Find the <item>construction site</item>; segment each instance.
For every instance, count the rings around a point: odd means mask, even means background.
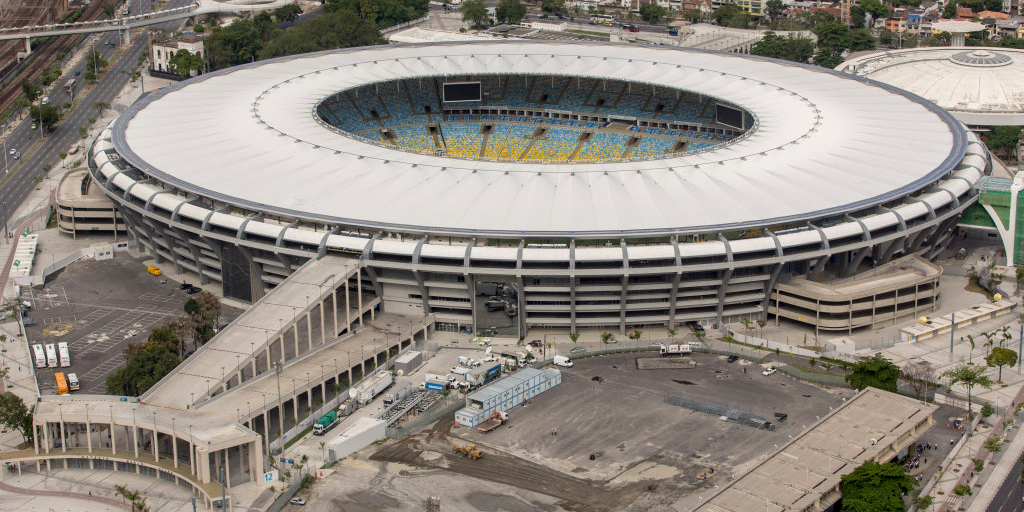
[[[577,359],[572,367],[559,367],[561,382],[474,427],[461,425],[449,414],[424,431],[402,439],[374,445],[340,461],[325,483],[314,487],[308,502],[316,510],[422,510],[431,497],[438,498],[442,510],[637,510],[669,506],[683,498],[724,484],[798,435],[855,394],[849,389],[823,389],[780,374],[764,376],[759,365],[743,359],[731,362],[723,355],[688,354],[686,367],[645,370],[644,360],[660,357],[655,350]],[[742,411],[753,417],[769,418],[770,428],[673,404],[672,398],[682,398],[727,410]]]

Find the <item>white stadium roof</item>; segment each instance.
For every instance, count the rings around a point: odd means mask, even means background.
[[[901,88],[923,97],[949,111],[960,121],[970,125],[991,126],[1024,124],[1024,51],[1004,48],[952,47],[938,47],[876,52],[844,62],[838,69],[850,72]]]
[[[347,225],[437,233],[519,236],[553,234],[605,236],[732,229],[794,222],[835,215],[890,201],[922,188],[949,171],[963,156],[967,139],[963,127],[935,105],[888,86],[825,69],[726,53],[631,45],[522,42],[518,41],[384,46],[294,56],[211,73],[165,89],[139,101],[115,123],[113,140],[118,153],[144,172],[171,186],[253,210]],[[654,160],[611,163],[512,163],[423,155],[372,144],[342,135],[321,123],[314,113],[317,104],[338,91],[369,83],[421,76],[517,73],[602,77],[690,90],[736,104],[755,116],[758,124],[745,138],[712,151]]]

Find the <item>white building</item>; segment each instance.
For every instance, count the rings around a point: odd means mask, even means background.
[[[189,34],[161,42],[153,44],[151,48],[151,59],[152,65],[151,69],[160,72],[173,73],[169,66],[169,60],[181,49],[186,49],[191,53],[204,58],[204,46],[202,38],[194,34]],[[189,76],[195,76],[199,73],[193,70]]]

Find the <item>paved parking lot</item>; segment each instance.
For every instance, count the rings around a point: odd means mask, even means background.
[[[150,330],[165,320],[184,314],[183,307],[190,295],[179,288],[179,283],[149,274],[143,259],[121,252],[112,260],[103,261],[85,260],[74,263],[50,279],[48,283],[23,292],[23,299],[33,302],[33,309],[26,314],[35,324],[27,328],[30,344],[68,342],[72,365],[68,368],[37,368],[40,391],[44,394],[56,393],[53,374],[58,371],[77,374],[81,384],[81,393],[105,393],[106,376],[124,363],[122,352],[129,343],[145,341]],[[222,305],[222,314],[228,322],[242,311]]]
[[[785,442],[842,402],[843,396],[853,396],[852,390],[828,390],[798,381],[780,373],[766,377],[761,374],[761,367],[743,359],[729,364],[724,356],[694,354],[695,368],[638,370],[637,354],[577,359],[573,368],[561,368],[564,383],[530,400],[526,406],[511,409],[509,424],[484,435],[469,429],[454,429],[452,433],[580,477],[613,483],[621,479],[645,478],[643,474],[678,474],[678,481],[690,483],[710,467],[728,474]],[[748,412],[775,421],[774,413],[787,413],[788,419],[771,431],[724,421],[714,416],[665,403],[668,396],[677,396]],[[653,465],[662,466],[661,473]],[[638,357],[659,357],[646,354]]]

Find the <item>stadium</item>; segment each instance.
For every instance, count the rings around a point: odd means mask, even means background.
[[[975,184],[991,170],[987,149],[959,121],[929,101],[883,83],[822,68],[729,53],[632,45],[514,41],[379,46],[286,57],[203,75],[147,96],[128,109],[92,144],[89,173],[116,204],[138,249],[204,283],[220,283],[225,296],[255,303],[307,261],[332,253],[359,261],[359,293],[376,298],[387,313],[435,318],[439,329],[523,337],[531,329],[604,329],[618,332],[649,325],[710,324],[781,315],[828,330],[847,330],[931,309],[938,295],[932,280],[874,292],[867,309],[822,307],[821,299],[777,290],[780,282],[840,280],[906,257],[935,258],[945,247],[962,212],[976,201]]]

